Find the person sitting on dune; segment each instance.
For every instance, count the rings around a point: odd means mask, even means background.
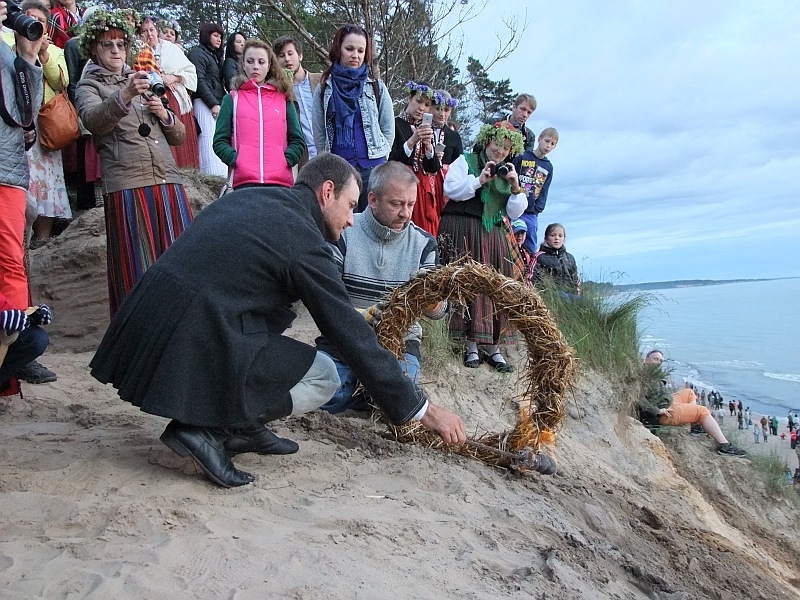
[[[718,424],[707,408],[696,403],[697,396],[689,387],[671,395],[667,389],[666,382],[662,377],[661,365],[664,359],[663,353],[655,348],[646,354],[645,365],[645,385],[637,403],[638,415],[642,423],[650,427],[657,426],[673,426],[689,424],[701,424],[706,432],[718,443],[717,452],[722,455],[735,456],[744,456],[746,452],[732,444],[726,439]]]

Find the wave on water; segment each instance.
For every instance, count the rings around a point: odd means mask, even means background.
[[[719,360],[715,361],[696,361],[699,365],[715,367],[719,367],[739,369],[763,369],[763,363],[757,361],[741,360]]]
[[[795,382],[800,383],[800,375],[796,374],[791,374],[773,373],[765,372],[764,375],[765,377],[778,380]]]

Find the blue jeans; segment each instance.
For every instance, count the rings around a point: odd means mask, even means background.
[[[365,411],[371,409],[361,394],[354,398],[354,394],[359,384],[355,374],[349,366],[335,358],[331,357],[335,363],[340,380],[341,385],[330,400],[320,408],[332,414],[336,414],[349,409]],[[397,360],[400,366],[408,377],[412,379],[415,383],[419,383],[420,364],[416,356],[406,353],[403,359]]]
[[[539,249],[537,242],[538,222],[538,215],[525,212],[519,218],[526,223],[527,229],[527,234],[523,246],[528,249],[531,254],[536,253]]]
[[[38,326],[33,325],[19,333],[17,340],[9,346],[7,354],[0,368],[0,391],[4,390],[12,376],[20,369],[42,355],[48,346],[49,338],[46,332]]]

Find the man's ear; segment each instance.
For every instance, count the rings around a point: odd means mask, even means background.
[[[369,192],[368,195],[368,205],[373,208],[376,203],[376,196],[374,192]]]
[[[333,181],[329,180],[325,180],[320,187],[317,193],[318,199],[321,207],[326,207],[334,200],[335,196],[335,186]]]

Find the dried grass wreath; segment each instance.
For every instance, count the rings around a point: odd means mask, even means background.
[[[497,450],[513,453],[529,448],[534,452],[539,451],[541,432],[556,432],[565,417],[565,394],[572,387],[576,371],[576,361],[573,350],[566,342],[538,293],[523,283],[510,279],[491,268],[469,259],[461,259],[412,279],[408,283],[393,290],[376,331],[380,343],[399,358],[403,357],[404,346],[403,337],[424,308],[446,299],[452,304],[465,306],[476,296],[485,295],[491,298],[498,312],[505,312],[510,324],[521,333],[527,346],[527,362],[520,375],[525,385],[517,416],[518,421],[513,430],[501,433],[489,433],[473,440],[489,448],[469,444],[456,448],[446,446],[438,436],[428,431],[417,421],[399,427],[390,425],[390,432],[401,442],[414,442],[438,449],[442,449],[498,466],[513,466],[513,458],[501,455]]]

